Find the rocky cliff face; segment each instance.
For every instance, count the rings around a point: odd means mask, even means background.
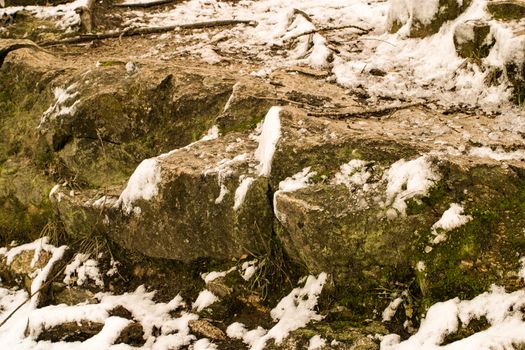
[[[244,280],[227,277],[205,286],[227,300],[214,309],[214,320],[228,319],[241,302],[256,315],[266,306],[248,301],[255,295],[275,298],[284,292],[274,285],[302,274],[330,275],[319,304],[327,322],[296,333],[279,348],[300,348],[316,331],[345,342],[351,348],[374,349],[379,345],[364,335],[394,331],[408,336],[430,305],[456,297],[473,298],[496,284],[512,291],[523,288],[522,263],[524,239],[525,153],[521,129],[522,107],[517,106],[517,118],[489,115],[478,109],[444,107],[435,101],[402,101],[389,105],[367,103],[359,93],[336,84],[322,70],[300,67],[276,69],[262,78],[246,73],[257,68],[255,59],[210,65],[192,59],[127,58],[130,51],[153,46],[147,38],[124,39],[124,48],[115,40],[108,49],[94,41],[91,46],[43,48],[28,40],[0,39],[0,242],[30,241],[44,232],[73,246],[92,241],[114,246],[132,278],[142,281],[181,274],[169,287],[168,294],[184,284],[189,295],[203,283],[192,283],[190,275],[204,266],[223,266],[252,257],[267,264],[258,282],[248,286]],[[523,84],[523,59],[510,56],[499,69],[482,60],[504,44],[491,18],[457,24],[453,40],[458,54],[480,69],[494,69],[495,74],[504,74],[515,89],[514,98],[520,104]],[[407,27],[412,38],[433,35],[471,6],[471,1],[439,3],[439,11],[426,17],[416,9],[398,8],[402,2],[393,1],[388,21],[391,32]],[[493,1],[487,8],[499,22],[522,18],[522,1]],[[11,262],[0,269],[3,280],[30,279],[34,272],[18,269]],[[378,315],[397,296],[402,296],[403,308],[388,317]],[[138,326],[132,326],[128,344],[142,337]],[[98,334],[100,324],[82,327],[88,335]],[[57,332],[80,333],[72,324]],[[522,44],[523,33],[517,33],[512,42]]]

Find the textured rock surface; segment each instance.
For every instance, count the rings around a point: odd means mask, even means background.
[[[439,2],[433,1],[408,1],[408,2],[397,0],[391,1],[391,6],[387,21],[387,28],[389,32],[394,33],[404,26],[408,23],[409,27],[406,33],[411,37],[425,37],[437,33],[441,27],[445,22],[456,18],[471,4],[471,0],[465,0],[460,2],[456,0],[439,0]],[[437,6],[436,10],[431,17],[426,13],[436,4]]]
[[[477,60],[487,57],[492,47],[495,43],[495,40],[490,33],[491,28],[487,22],[481,21],[468,21],[456,27],[454,34],[454,43],[459,56],[465,58],[471,58]]]
[[[502,20],[514,20],[523,18],[525,15],[525,1],[521,0],[490,0],[487,4],[487,8],[490,13],[496,18]]]

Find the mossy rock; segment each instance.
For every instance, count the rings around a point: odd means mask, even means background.
[[[490,25],[486,22],[479,20],[475,21],[468,21],[457,26],[454,33],[454,42],[458,55],[463,58],[468,58],[472,59],[476,62],[480,62],[481,59],[487,57],[492,47],[495,43],[495,40],[490,33],[491,29]]]
[[[398,32],[404,25],[410,22],[411,26],[408,32],[409,37],[418,38],[426,37],[434,34],[438,32],[443,24],[448,21],[456,18],[470,6],[472,0],[465,0],[460,3],[456,0],[439,0],[434,16],[430,19],[425,18],[421,18],[420,14],[415,10],[414,6],[432,6],[432,4],[423,5],[423,1],[413,5],[407,3],[405,4],[398,0],[392,1],[392,5],[387,18],[387,28],[389,32],[394,33]],[[395,10],[399,10],[401,7],[403,13],[395,12]]]
[[[487,2],[487,8],[490,14],[495,18],[501,20],[517,20],[521,19],[525,17],[525,2],[522,0],[492,0]]]

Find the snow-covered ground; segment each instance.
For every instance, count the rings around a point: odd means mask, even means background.
[[[217,0],[190,0],[178,4],[170,10],[156,9],[151,11],[131,10],[123,14],[124,27],[165,26],[223,19],[239,19],[256,21],[256,26],[237,26],[217,32],[169,33],[157,36],[157,42],[146,56],[168,59],[184,54],[196,56],[212,64],[221,62],[225,56],[262,63],[262,67],[251,74],[264,77],[277,68],[299,65],[305,65],[331,71],[329,79],[355,92],[369,96],[370,103],[380,103],[385,100],[414,100],[423,99],[446,106],[466,106],[518,116],[520,112],[508,103],[511,91],[509,83],[503,80],[498,85],[490,86],[485,83],[491,71],[464,60],[456,54],[453,39],[455,27],[468,20],[485,19],[491,25],[496,44],[483,62],[485,67],[502,67],[507,61],[523,59],[524,35],[514,36],[512,27],[491,19],[485,9],[487,0],[475,0],[460,17],[443,25],[438,33],[423,39],[407,39],[405,27],[395,34],[387,33],[390,5],[399,7],[404,2],[380,0],[306,0],[298,2],[275,0],[243,0],[236,2],[224,2]],[[57,26],[67,28],[79,23],[79,18],[73,11],[86,0],[78,0],[73,3],[52,8],[34,6],[24,8],[41,17],[58,19]],[[409,2],[411,6],[423,7],[419,16],[426,18],[435,12],[430,2]],[[180,42],[185,44],[164,53],[163,48],[168,42]],[[0,9],[0,16],[15,12],[21,8]],[[369,73],[373,70],[385,72],[384,77]]]
[[[202,290],[190,306],[178,294],[168,303],[154,302],[155,291],[148,292],[144,286],[140,286],[134,291],[120,295],[115,295],[109,292],[100,292],[95,295],[96,302],[85,302],[75,305],[53,305],[41,306],[40,290],[48,280],[63,279],[66,284],[83,285],[90,278],[98,287],[103,288],[102,276],[95,259],[88,259],[87,254],[76,254],[58,275],[52,275],[52,271],[61,264],[67,247],[56,247],[49,244],[45,237],[32,243],[15,247],[1,248],[0,253],[9,267],[22,253],[34,254],[29,267],[34,269],[32,275],[31,296],[23,289],[3,287],[0,282],[0,343],[3,349],[38,350],[125,349],[178,349],[187,345],[193,350],[218,349],[211,340],[191,334],[189,322],[200,319],[199,313],[220,299],[207,289]],[[297,287],[281,300],[271,312],[275,325],[267,331],[261,327],[249,331],[242,323],[234,322],[228,328],[227,334],[234,339],[240,339],[253,349],[262,349],[268,340],[274,339],[278,344],[292,331],[304,326],[313,320],[322,320],[315,310],[319,296],[328,277],[324,272],[317,276],[309,276],[300,283],[303,287]],[[99,333],[84,341],[68,342],[38,341],[38,337],[47,330],[68,322],[94,322],[103,324],[103,328]],[[144,346],[136,347],[125,344],[115,344],[121,332],[133,322],[139,322],[144,332]],[[253,273],[248,273],[247,268],[256,269],[256,260],[243,264],[239,272],[235,267],[223,272],[211,272],[203,275],[203,279],[208,282],[230,273],[240,273],[244,279],[250,279]],[[131,312],[133,320],[111,315],[110,311],[120,306]],[[47,259],[40,254],[45,251],[51,256]],[[37,263],[42,261],[44,266],[40,267]],[[175,317],[173,311],[178,311]]]

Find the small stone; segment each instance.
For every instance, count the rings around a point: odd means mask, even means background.
[[[143,346],[145,342],[143,326],[137,322],[131,323],[122,330],[119,336],[115,342],[115,344],[119,344],[124,343],[133,346]]]
[[[198,320],[193,320],[189,321],[189,326],[192,332],[198,335],[208,338],[216,340],[225,340],[226,337],[223,331],[209,322],[205,320],[200,319]]]
[[[104,325],[103,323],[92,322],[83,320],[79,322],[68,322],[46,329],[39,334],[36,340],[39,341],[62,342],[69,342],[84,341],[99,333],[102,329]]]
[[[375,68],[371,68],[369,72],[371,75],[378,76],[382,77],[388,75],[386,74],[388,73],[383,70]]]

